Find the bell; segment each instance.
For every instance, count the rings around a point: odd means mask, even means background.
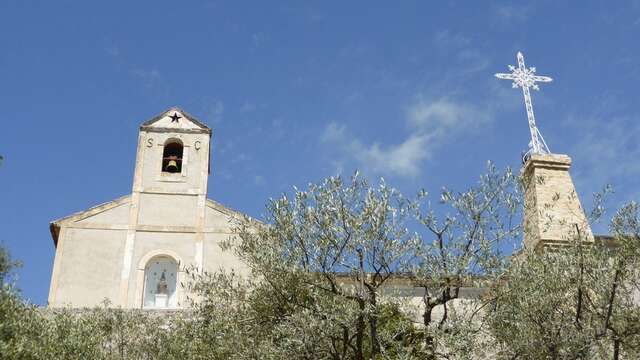
[[[171,172],[177,172],[178,170],[178,168],[176,160],[169,160],[169,161],[166,167],[166,171]]]

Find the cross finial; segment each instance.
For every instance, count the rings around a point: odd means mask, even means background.
[[[550,152],[543,138],[536,125],[532,105],[531,95],[529,89],[540,90],[536,82],[550,82],[553,80],[549,77],[535,75],[536,71],[536,67],[526,68],[525,66],[523,53],[519,52],[517,54],[518,67],[509,64],[509,69],[512,73],[496,73],[495,76],[500,79],[513,80],[512,88],[522,88],[531,136],[530,148],[529,152],[534,153],[542,154]]]

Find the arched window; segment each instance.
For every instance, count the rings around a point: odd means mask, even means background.
[[[145,267],[143,308],[175,308],[177,303],[176,298],[176,290],[178,271],[178,263],[172,258],[168,256],[158,256],[151,259]]]
[[[182,169],[183,151],[183,147],[182,143],[178,140],[172,139],[165,144],[163,152],[162,172],[173,173],[181,173]]]

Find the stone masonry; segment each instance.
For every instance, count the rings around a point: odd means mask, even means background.
[[[523,166],[522,171],[525,193],[524,226],[525,232],[524,247],[536,249],[548,245],[560,245],[580,236],[584,241],[593,242],[594,238],[574,186],[569,170],[571,163],[571,159],[568,155],[552,154],[532,154]]]

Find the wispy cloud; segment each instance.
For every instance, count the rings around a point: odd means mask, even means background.
[[[270,38],[267,34],[262,32],[257,32],[259,33],[255,33],[251,34],[249,49],[251,52],[255,52],[267,46],[268,46]]]
[[[153,94],[154,96],[167,97],[170,92],[170,87],[167,81],[157,69],[135,68],[129,71],[132,77],[138,81],[145,89],[149,94]]]
[[[376,142],[369,144],[350,133],[346,127],[335,122],[329,123],[321,137],[322,142],[338,149],[340,153],[339,158],[333,160],[337,170],[341,171],[345,164],[353,162],[359,167],[368,171],[389,176],[414,177],[419,175],[425,162],[433,156],[434,152],[448,141],[453,140],[457,134],[476,128],[490,119],[488,110],[480,109],[470,104],[454,101],[448,98],[428,99],[419,95],[414,102],[406,109],[406,116],[405,120],[409,129],[409,134],[400,143],[386,145]]]
[[[637,180],[640,176],[640,144],[637,140],[640,138],[639,115],[609,116],[601,114],[586,116],[571,115],[563,123],[568,126],[572,134],[571,139],[576,139],[574,144],[568,148],[568,152],[574,161],[572,168],[572,176],[583,204],[589,210],[593,204],[591,194],[598,192],[606,185],[612,185],[614,193],[609,199],[607,209],[609,213],[603,220],[608,220],[621,205],[631,200],[640,201],[640,191]],[[601,233],[608,233],[607,221],[593,225],[594,232]]]
[[[239,153],[232,157],[231,162],[232,164],[243,163],[247,162],[251,160],[251,156],[246,153],[242,152]]]
[[[285,6],[281,10],[288,15],[311,24],[322,22],[326,17],[324,13],[320,11],[320,9],[307,5],[303,3],[299,3],[304,5]]]
[[[520,5],[511,5],[497,6],[493,9],[498,19],[502,21],[507,23],[522,22],[527,20],[532,10],[532,6],[519,4]]]
[[[256,110],[257,107],[256,104],[248,100],[245,100],[241,105],[239,109],[239,112],[244,113],[252,112]]]
[[[265,185],[266,182],[263,176],[261,175],[255,175],[254,178],[254,184],[260,186]]]
[[[131,74],[135,77],[141,80],[145,87],[149,88],[153,88],[158,86],[163,83],[163,79],[159,71],[155,69],[149,69],[151,70],[143,69],[135,69],[131,70]]]
[[[485,72],[491,64],[490,58],[485,54],[483,52],[472,49],[465,49],[460,51],[457,55],[457,59],[461,66],[459,72],[462,75],[470,74],[474,73]]]
[[[109,55],[113,57],[117,57],[120,56],[120,50],[118,46],[114,45],[110,45],[106,47],[105,48],[105,52]]]
[[[216,98],[205,101],[204,106],[204,113],[206,118],[213,124],[218,125],[223,120],[224,108],[224,103],[220,100]]]
[[[615,117],[580,117],[572,116],[567,119],[567,124],[573,128],[579,140],[571,149],[571,153],[582,162],[574,166],[579,172],[576,177],[582,182],[588,182],[588,187],[595,190],[606,184],[616,185],[628,179],[640,179],[640,141],[640,128],[637,124],[638,117],[627,116]],[[637,195],[638,189],[628,189]]]
[[[166,97],[170,92],[170,87],[166,78],[158,69],[147,65],[135,65],[130,59],[126,51],[125,51],[116,43],[109,41],[104,47],[104,52],[108,55],[110,59],[117,67],[119,69],[123,71],[140,85],[150,94],[157,96]]]
[[[391,173],[403,176],[414,176],[418,174],[423,160],[429,156],[428,144],[429,136],[422,134],[412,134],[400,144],[385,146],[375,143],[368,145],[347,133],[346,126],[339,126],[336,122],[332,122],[326,127],[322,137],[323,142],[338,146],[342,155],[342,159],[334,159],[334,165],[340,173],[346,162],[355,161],[360,167],[376,173]]]
[[[456,65],[451,75],[460,76],[464,76],[485,70],[490,64],[490,59],[481,49],[478,45],[473,43],[472,35],[465,34],[461,32],[456,32],[449,29],[444,29],[435,33],[433,39],[433,43],[436,48],[438,53],[446,56],[448,61],[453,61]]]
[[[464,126],[464,127],[486,121],[488,117],[485,112],[470,104],[454,101],[447,98],[441,98],[434,100],[426,99],[422,96],[418,96],[416,101],[407,109],[407,116],[409,123],[422,132],[427,132],[438,135],[443,135],[442,132]]]
[[[471,39],[467,36],[463,35],[462,33],[454,32],[448,29],[446,29],[436,32],[433,38],[434,44],[440,47],[451,48],[467,47],[471,43]]]

